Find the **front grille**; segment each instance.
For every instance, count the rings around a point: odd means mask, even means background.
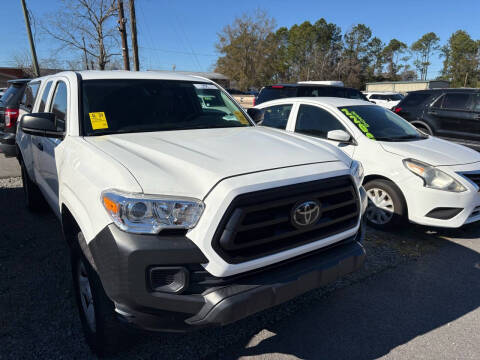
[[[480,173],[463,173],[462,175],[468,179],[479,187],[479,192],[480,190]]]
[[[222,219],[216,231],[211,245],[223,259],[230,263],[238,263],[272,254],[296,247],[343,232],[356,226],[359,215],[359,201],[355,187],[350,176],[342,176],[333,178],[275,188],[239,195],[233,200]],[[291,215],[293,208],[302,201],[315,201],[320,204],[321,215],[316,222],[303,228],[293,225]]]

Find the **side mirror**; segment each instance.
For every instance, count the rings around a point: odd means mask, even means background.
[[[254,108],[250,108],[246,110],[248,114],[252,119],[257,124],[263,120],[264,116],[264,112],[262,109]]]
[[[55,115],[52,113],[32,113],[23,115],[20,121],[20,127],[22,131],[28,134],[39,136],[58,138],[63,138],[64,134],[65,133],[57,131],[55,124]]]
[[[351,136],[346,131],[342,130],[332,130],[327,133],[327,139],[335,141],[342,143],[347,143],[351,142]]]

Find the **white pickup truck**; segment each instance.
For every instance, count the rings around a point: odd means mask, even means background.
[[[61,221],[64,236],[70,248],[74,286],[81,319],[88,343],[99,354],[113,351],[122,334],[118,326],[127,323],[147,330],[180,331],[230,323],[319,287],[359,268],[364,262],[365,252],[360,242],[363,236],[361,218],[366,206],[362,167],[336,148],[322,141],[257,126],[226,92],[210,81],[200,77],[148,72],[86,72],[61,72],[38,80],[40,87],[31,113],[22,116],[16,138],[27,206],[38,211],[45,199]],[[204,105],[201,94],[214,91],[222,101],[214,107]]]

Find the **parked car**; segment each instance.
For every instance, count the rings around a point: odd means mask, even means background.
[[[370,102],[377,104],[388,109],[391,109],[397,105],[403,99],[403,95],[399,93],[393,92],[364,92],[364,94]]]
[[[362,266],[366,252],[360,243],[363,235],[361,221],[366,204],[366,194],[362,187],[363,171],[360,163],[328,143],[316,143],[255,125],[241,107],[226,93],[209,80],[173,73],[106,71],[61,72],[41,79],[42,85],[32,112],[22,117],[17,136],[26,203],[31,210],[39,210],[43,196],[59,219],[70,251],[75,294],[84,331],[91,347],[98,353],[111,352],[122,338],[119,324],[123,323],[150,330],[182,331],[231,323],[330,282]],[[223,102],[213,109],[204,105],[205,90]]]
[[[423,132],[429,134],[437,136],[475,149],[480,151],[480,89],[431,89],[411,92],[393,109],[396,113],[404,118],[414,125]]]
[[[251,107],[255,106],[256,100],[256,98],[254,94],[250,94],[249,92],[245,92],[237,89],[226,89],[229,94],[245,109],[251,108]]]
[[[4,153],[8,156],[15,156],[15,137],[17,121],[19,117],[20,108],[22,101],[27,101],[26,98],[28,95],[28,100],[34,100],[38,87],[33,84],[28,87],[28,92],[26,92],[27,84],[31,79],[18,79],[8,81],[9,86],[2,97],[0,99],[0,153]]]
[[[365,173],[364,184],[369,200],[366,218],[371,225],[381,228],[390,228],[400,225],[406,219],[419,224],[440,227],[456,228],[480,220],[480,154],[472,149],[425,134],[391,111],[365,101],[336,98],[293,98],[278,100],[264,103],[248,111],[262,125],[310,136],[312,140],[322,139],[336,146],[350,156],[363,164]]]
[[[356,99],[367,100],[367,98],[359,91],[355,89],[341,86],[327,85],[314,84],[307,82],[291,84],[280,84],[267,86],[262,88],[257,98],[256,105],[269,101],[277,99],[295,97],[336,97]]]

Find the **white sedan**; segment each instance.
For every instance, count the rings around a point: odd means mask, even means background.
[[[399,103],[403,99],[403,95],[399,93],[393,92],[364,92],[364,94],[370,102],[371,102],[386,108],[391,109]]]
[[[480,220],[480,153],[460,145],[423,134],[403,119],[389,110],[366,101],[338,98],[287,98],[263,103],[249,110],[249,114],[261,125],[289,131],[308,136],[311,141],[327,141],[339,147],[350,156],[364,164],[364,186],[370,199],[365,219],[372,225],[381,228],[387,228],[399,225],[406,219],[417,224],[454,228]]]

